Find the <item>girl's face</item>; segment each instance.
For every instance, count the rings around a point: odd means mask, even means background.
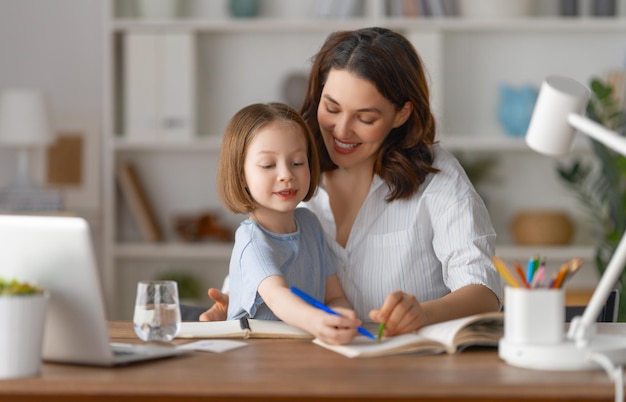
[[[281,121],[274,121],[264,126],[257,132],[247,149],[244,164],[244,177],[249,192],[259,207],[254,211],[255,215],[271,212],[292,212],[308,193],[310,184],[310,173],[307,152],[307,144],[305,136],[297,125]]]
[[[370,82],[344,70],[331,69],[322,92],[317,114],[322,136],[331,159],[340,168],[348,169],[362,165],[373,166],[376,153],[385,138],[392,129],[403,124],[409,116],[411,108],[408,102],[399,112],[392,103],[380,94],[374,85]]]

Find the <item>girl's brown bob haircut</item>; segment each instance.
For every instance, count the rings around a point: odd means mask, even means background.
[[[304,120],[296,110],[285,104],[272,102],[274,103],[257,103],[246,106],[237,112],[230,120],[225,131],[220,154],[217,176],[217,186],[218,194],[224,205],[228,210],[234,213],[249,213],[257,209],[257,204],[247,191],[244,175],[244,163],[248,147],[258,131],[270,122],[285,122],[293,125],[306,139],[308,162],[311,180],[308,192],[303,201],[308,201],[316,191],[320,178],[320,169],[318,155],[313,136]]]

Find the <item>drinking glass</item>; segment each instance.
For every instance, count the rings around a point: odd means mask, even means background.
[[[172,340],[180,330],[181,318],[179,307],[179,299],[178,295],[177,282],[173,281],[139,281],[137,287],[137,292],[133,322],[135,331],[138,337],[144,341],[150,341],[167,342]]]

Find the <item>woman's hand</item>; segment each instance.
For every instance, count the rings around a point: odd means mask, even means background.
[[[229,301],[229,297],[227,293],[224,293],[219,290],[215,288],[208,288],[208,296],[215,302],[213,306],[199,316],[199,321],[222,321],[227,319],[227,314]]]
[[[388,295],[380,309],[374,309],[370,311],[369,316],[373,321],[380,323],[385,323],[385,327],[384,336],[393,336],[414,331],[428,324],[428,319],[421,305],[417,300],[414,295],[408,294],[401,291],[396,291]]]

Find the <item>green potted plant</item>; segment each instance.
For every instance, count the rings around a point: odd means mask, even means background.
[[[4,379],[33,376],[39,373],[41,365],[41,355],[45,322],[45,314],[48,296],[44,290],[28,283],[19,281],[15,279],[9,280],[0,278],[0,344],[0,379]]]
[[[558,174],[574,192],[591,217],[594,229],[595,247],[595,261],[599,274],[603,274],[626,228],[626,157],[613,151],[597,141],[591,139],[592,152],[594,157],[592,161],[584,161],[578,157],[569,165],[561,163],[557,167]],[[592,95],[586,111],[589,118],[622,135],[626,135],[626,112],[622,103],[610,85],[595,77],[590,83]],[[620,277],[617,285],[620,295],[618,321],[626,321],[626,270]]]
[[[178,293],[181,304],[195,305],[203,294],[203,288],[199,279],[188,273],[173,271],[170,272],[167,272],[161,275],[156,279],[161,280],[168,280],[177,282]]]

